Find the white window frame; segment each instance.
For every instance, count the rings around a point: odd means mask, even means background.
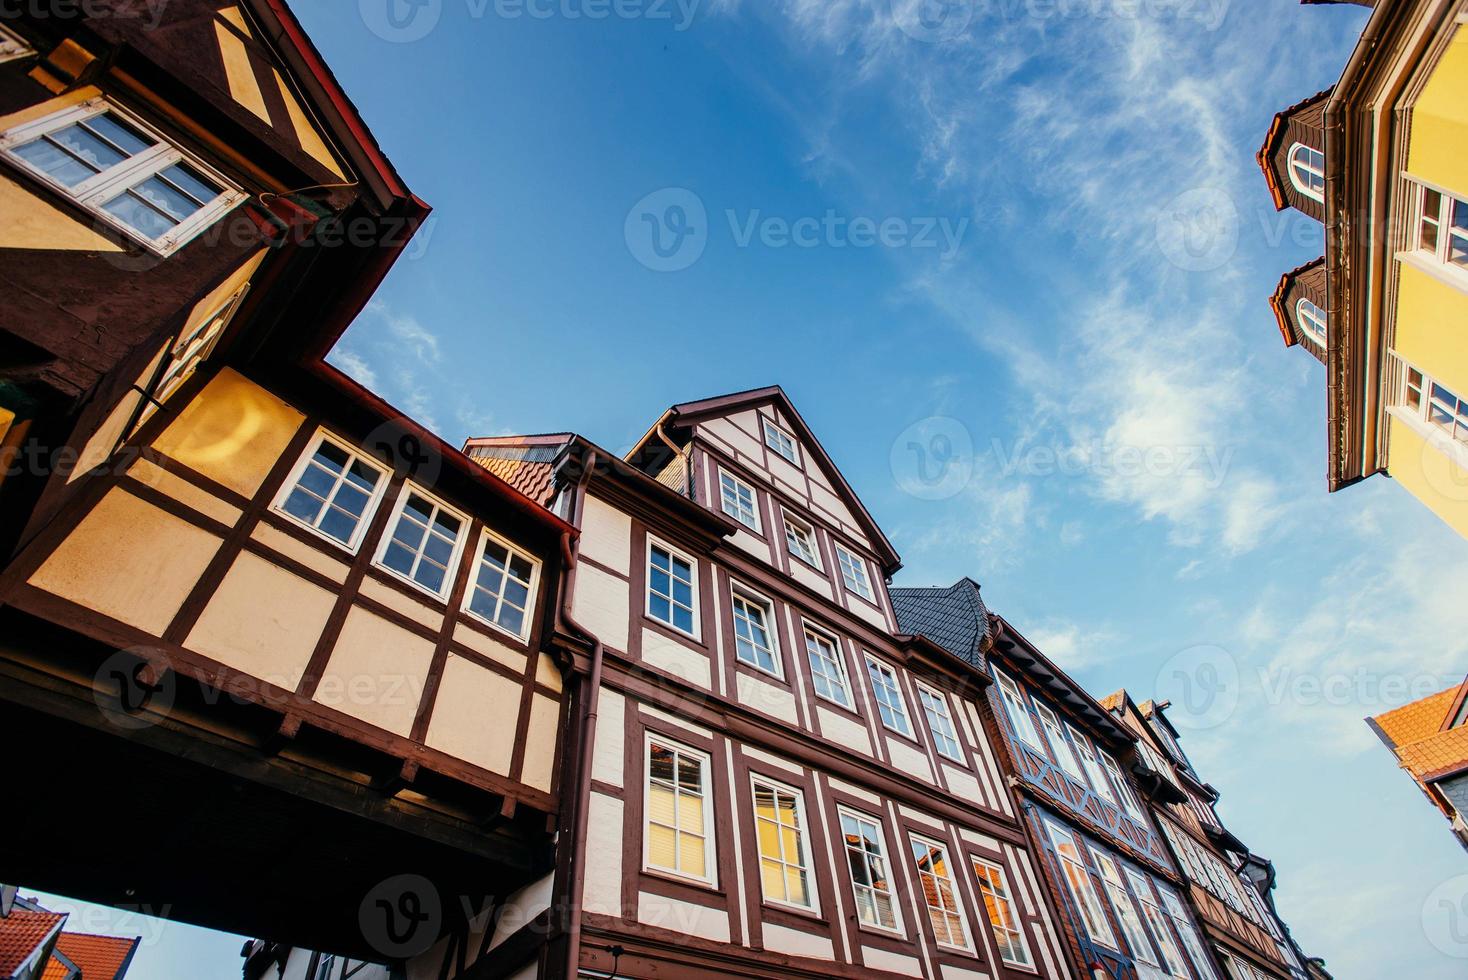
[[[699,584],[700,571],[698,562],[692,556],[661,539],[648,534],[644,562],[644,612],[648,618],[677,632],[701,641],[700,589]],[[688,564],[690,569],[692,631],[685,630],[674,623],[654,615],[651,602],[653,594],[652,585],[652,555],[655,547]],[[671,617],[674,604],[673,598],[669,596]]]
[[[133,430],[140,426],[187,381],[213,352],[250,289],[251,284],[247,282],[236,289],[216,308],[190,328],[184,329],[169,347],[167,358],[151,387],[151,394],[144,403]]]
[[[920,706],[923,712],[935,750],[941,757],[962,765],[967,765],[957,727],[954,722],[953,713],[945,694],[919,682],[917,686]],[[954,747],[951,752],[944,750],[944,740],[952,741]],[[935,722],[935,717],[942,722],[943,732]]]
[[[18,59],[33,54],[34,50],[17,34],[0,23],[0,63]]]
[[[1143,923],[1142,915],[1127,888],[1121,868],[1111,856],[1091,847],[1092,856],[1097,865],[1105,891],[1134,958],[1151,967],[1160,967],[1153,944]]]
[[[388,469],[375,457],[333,434],[324,428],[318,428],[308,443],[271,504],[271,511],[289,521],[295,526],[352,555],[357,554],[391,481]],[[346,543],[323,531],[318,527],[285,510],[285,503],[296,489],[299,481],[324,441],[328,442],[349,456],[344,472],[357,460],[377,472],[379,477],[350,538]],[[323,516],[335,495],[334,491],[322,512]]]
[[[1035,700],[1035,710],[1040,719],[1041,727],[1055,757],[1062,770],[1074,779],[1084,785],[1087,780],[1074,750],[1065,736],[1059,719],[1049,707],[1041,702]]]
[[[923,834],[909,833],[909,842],[940,853],[943,866],[947,869],[946,879],[941,879],[935,871],[928,872],[935,880],[946,880],[955,906],[952,910],[933,906],[929,903],[927,890],[922,883],[924,871],[918,861],[918,856],[910,851],[917,883],[918,898],[928,913],[930,928],[933,914],[935,910],[945,915],[951,914],[956,917],[963,937],[962,944],[950,943],[937,935],[936,927],[933,928],[936,944],[942,948],[972,953],[971,925],[967,916],[948,845]],[[941,902],[941,891],[935,889]]]
[[[336,965],[336,958],[335,954],[327,953],[321,953],[313,973],[312,980],[331,980],[332,973]]]
[[[868,679],[872,686],[874,702],[877,706],[879,720],[883,727],[901,736],[915,739],[915,734],[902,690],[901,680],[895,669],[884,663],[869,653],[863,652],[863,658],[867,667]],[[883,700],[883,693],[895,699],[895,703]],[[892,715],[895,723],[900,721],[900,725],[887,720],[888,712]],[[887,714],[882,711],[883,706],[888,709]]]
[[[470,535],[472,521],[467,515],[427,490],[410,481],[405,481],[394,505],[373,559],[373,566],[396,579],[440,601],[447,601],[451,595],[463,553]],[[425,531],[425,537],[430,534],[435,519],[440,511],[460,520],[460,529],[447,565],[441,590],[437,592],[413,578],[411,572],[403,573],[385,564],[385,557],[394,540],[393,534],[403,517],[403,511],[414,494],[433,504],[435,509],[429,516],[429,527]],[[421,545],[413,564],[415,570],[423,559]]]
[[[643,771],[642,780],[643,786],[642,851],[644,872],[669,876],[712,887],[717,887],[717,874],[713,801],[713,769],[711,755],[652,731],[644,733]],[[651,751],[654,743],[679,754],[701,760],[703,778],[701,792],[703,819],[704,865],[707,875],[701,876],[677,869],[651,864],[651,834],[652,818],[650,806],[652,776],[651,767]],[[674,810],[676,818],[681,789],[676,785],[677,763],[675,755],[674,770],[675,785]],[[681,854],[681,835],[686,832],[674,826],[676,852]]]
[[[884,823],[882,819],[841,804],[838,808],[838,821],[837,828],[843,850],[844,862],[860,929],[867,929],[906,938],[901,907],[895,885],[891,854],[886,841]],[[874,895],[879,894],[874,886],[859,885],[851,875],[850,856],[854,849],[846,839],[845,829],[840,825],[843,817],[849,818],[860,824],[869,824],[876,829],[876,841],[881,851],[877,855],[886,867],[888,888],[885,893],[889,900],[894,923],[891,927],[876,923],[864,921],[861,917],[861,903],[857,896],[857,888],[870,888]],[[859,849],[864,863],[867,859],[866,849]]]
[[[1451,261],[1454,237],[1460,240],[1462,250],[1468,251],[1468,231],[1456,230],[1451,221],[1455,205],[1461,203],[1468,207],[1468,199],[1437,187],[1419,184],[1416,205],[1416,217],[1413,243],[1415,251],[1430,258],[1434,263],[1459,272],[1468,273],[1468,265]],[[1424,225],[1434,225],[1437,241],[1431,246],[1425,243]],[[1428,197],[1429,193],[1439,195],[1437,214],[1429,214]]]
[[[837,637],[806,625],[803,631],[807,664],[812,676],[812,689],[816,697],[855,712],[855,703],[841,642]],[[839,700],[819,691],[815,684],[816,673],[809,642],[813,639],[825,642],[830,645],[833,657],[831,658],[837,672],[841,690],[845,700]],[[833,680],[823,671],[819,676],[830,686]]]
[[[1112,779],[1120,799],[1121,804],[1128,814],[1138,821],[1143,821],[1144,817],[1142,808],[1114,757],[1098,745],[1097,750],[1103,768]]]
[[[783,526],[787,553],[792,557],[824,573],[819,539],[814,525],[790,514],[782,509]],[[797,549],[792,538],[800,538],[801,536],[809,546],[809,553]],[[800,533],[794,535],[793,531]]]
[[[1455,460],[1459,465],[1468,468],[1468,440],[1457,438],[1457,431],[1461,428],[1468,435],[1468,398],[1452,391],[1428,373],[1397,356],[1401,368],[1395,408],[1426,432],[1435,434],[1447,442],[1440,445],[1444,451],[1451,449]],[[1446,427],[1432,416],[1434,405],[1453,418],[1452,424]],[[1438,389],[1455,399],[1455,405],[1450,405],[1436,395]],[[1412,381],[1413,374],[1417,376],[1418,383]],[[1412,404],[1414,392],[1417,404]]]
[[[1306,297],[1301,297],[1296,303],[1295,311],[1297,325],[1303,334],[1323,348],[1328,347],[1328,321],[1326,312]]]
[[[1209,960],[1203,939],[1188,916],[1179,896],[1172,889],[1158,884],[1158,891],[1162,899],[1165,913],[1172,918],[1188,957],[1192,962],[1193,968],[1201,980],[1219,980],[1217,974]]]
[[[1083,768],[1097,795],[1113,805],[1119,805],[1115,797],[1115,793],[1109,784],[1105,773],[1096,757],[1094,749],[1084,735],[1067,721],[1066,726],[1072,743],[1075,747]]]
[[[764,629],[770,641],[769,652],[773,660],[773,669],[768,670],[757,663],[752,663],[739,655],[739,639],[736,625],[735,630],[734,654],[737,662],[771,676],[784,681],[783,662],[780,645],[778,622],[773,602],[753,590],[737,583],[731,583],[731,626],[737,623],[738,613],[737,602],[759,609],[764,617]]]
[[[1085,851],[1079,839],[1056,823],[1046,820],[1045,825],[1070,894],[1082,912],[1082,923],[1090,940],[1112,951],[1121,952],[1084,859]],[[1062,843],[1069,845],[1075,854],[1075,858],[1067,858],[1062,849]],[[1077,889],[1075,874],[1079,875],[1082,887]],[[1088,919],[1094,917],[1096,930]]]
[[[796,467],[801,466],[799,445],[794,436],[768,418],[761,415],[763,439],[765,446]]]
[[[761,869],[760,883],[761,893],[764,903],[820,915],[819,895],[816,878],[812,864],[813,854],[803,792],[799,789],[757,773],[751,773],[751,801],[755,801],[755,793],[761,785],[776,792],[792,796],[795,801],[795,812],[798,823],[797,830],[805,860],[804,866],[786,860],[783,851],[784,834],[778,835],[781,847],[781,855],[777,858],[769,858],[782,866],[782,871],[794,868],[805,873],[808,905],[772,897],[764,890],[763,863],[767,858],[761,847],[762,836],[759,832],[759,815],[757,801],[753,809],[753,817],[755,824],[755,853]]]
[[[840,542],[834,542],[842,579],[846,590],[869,602],[876,603],[876,598],[866,560],[859,555],[847,549]]]
[[[1043,744],[1030,716],[1025,695],[1022,688],[1009,676],[996,668],[995,673],[1000,687],[1001,699],[1004,703],[1010,720],[1010,725],[1019,739],[1037,751],[1044,752]]]
[[[524,642],[528,640],[531,632],[542,568],[542,562],[527,550],[486,528],[482,528],[474,558],[469,570],[469,580],[466,585],[462,608],[465,613],[477,621]],[[479,575],[486,549],[491,541],[510,551],[510,557],[521,557],[531,564],[531,577],[529,583],[523,625],[518,634],[470,607],[478,587]],[[496,604],[497,611],[504,603],[503,585]]]
[[[993,861],[975,856],[971,858],[980,901],[984,903],[984,914],[991,926],[997,942],[1000,932],[1006,937],[1006,946],[1012,950],[1017,946],[1023,953],[1023,960],[1006,955],[1004,948],[999,950],[1000,960],[1006,964],[1031,972],[1038,972],[1023,926],[1004,868]],[[1002,906],[1013,926],[1012,930],[998,922],[989,914],[986,896],[991,898],[996,906]],[[1000,891],[996,892],[994,882],[990,875],[997,877]],[[981,873],[980,868],[985,869],[989,874]]]
[[[757,534],[762,534],[759,494],[754,487],[721,465],[719,469],[720,487],[720,503],[722,512]],[[741,491],[748,493],[750,499],[749,520],[745,520],[739,501]],[[728,484],[733,484],[734,510],[731,511],[728,496],[732,490]]]
[[[170,256],[248,197],[231,181],[193,155],[183,152],[157,129],[101,96],[0,133],[0,154],[12,164],[45,183],[121,233],[159,256]],[[15,153],[14,148],[103,113],[112,113],[158,143],[71,188]],[[219,195],[160,237],[154,239],[107,211],[103,205],[176,163],[185,163],[222,188]]]
[[[1289,179],[1296,190],[1307,197],[1319,203],[1324,203],[1324,153],[1301,142],[1295,142],[1291,147],[1286,160]],[[1307,181],[1302,181],[1300,171],[1311,177],[1318,177],[1321,183],[1321,188],[1315,188]],[[1310,153],[1320,157],[1319,167],[1310,159]]]
[[[1128,867],[1126,873],[1142,910],[1144,918],[1150,927],[1155,948],[1160,955],[1162,969],[1181,980],[1193,980],[1187,972],[1187,962],[1168,928],[1169,918],[1153,898],[1147,879]]]

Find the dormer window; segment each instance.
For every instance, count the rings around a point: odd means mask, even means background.
[[[1290,149],[1288,168],[1291,182],[1297,190],[1312,200],[1323,203],[1325,186],[1324,165],[1324,153],[1301,143],[1295,143]]]
[[[767,419],[762,419],[765,445],[792,464],[799,465],[799,457],[794,438]]]
[[[1298,325],[1303,334],[1323,348],[1327,345],[1327,319],[1325,311],[1308,299],[1301,298],[1296,305],[1296,317]]]
[[[225,214],[246,196],[150,129],[102,99],[95,99],[0,134],[0,153],[85,208],[158,254],[171,254]]]

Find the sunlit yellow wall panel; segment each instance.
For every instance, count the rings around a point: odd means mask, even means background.
[[[1461,535],[1468,538],[1468,472],[1461,468],[1445,453],[1428,441],[1418,429],[1396,417],[1392,417],[1390,423],[1391,450],[1388,471],[1392,477]]]
[[[222,540],[119,489],[112,489],[30,578],[30,584],[157,636],[163,633],[221,545]]]
[[[1459,28],[1444,57],[1434,71],[1413,111],[1408,169],[1413,176],[1461,194],[1468,194],[1468,30]]]
[[[356,606],[348,614],[315,695],[315,700],[385,730],[405,737],[410,734],[425,685],[434,650],[433,642]],[[477,720],[481,723],[486,715],[480,715]]]
[[[304,416],[278,398],[229,369],[224,369],[206,386],[154,443],[160,452],[247,496],[253,496],[303,421]]]
[[[0,249],[27,249],[65,251],[122,252],[122,247],[93,229],[90,223],[79,220],[7,177],[0,176],[0,214],[5,217],[0,223]]]
[[[302,148],[312,157],[328,169],[339,176],[343,176],[341,169],[320,134],[295,97],[280,72],[276,70],[275,79]]]
[[[222,24],[216,23],[215,28],[230,94],[238,103],[264,121],[269,122],[270,117],[246,47],[243,41]]]
[[[531,716],[526,735],[525,757],[521,779],[526,784],[546,792],[550,791],[553,778],[553,768],[560,724],[560,701],[538,694],[532,700]]]
[[[253,554],[243,553],[238,556],[184,644],[188,648],[285,690],[295,690],[336,601],[331,593]]]
[[[1409,363],[1425,371],[1463,397],[1468,397],[1468,294],[1453,287],[1409,265],[1403,265],[1393,347]]]
[[[170,344],[166,343],[161,346],[130,388],[124,393],[102,424],[82,448],[76,466],[68,480],[73,482],[108,459],[125,434],[126,429],[142,399],[141,393],[155,375]]]
[[[520,708],[521,684],[461,657],[451,655],[446,661],[444,674],[437,693],[426,741],[429,746],[493,772],[507,775],[510,769]]]

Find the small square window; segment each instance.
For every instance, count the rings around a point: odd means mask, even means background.
[[[697,635],[695,562],[665,546],[650,541],[648,555],[647,580],[647,615],[691,636]]]
[[[814,529],[809,525],[786,514],[784,518],[784,525],[788,551],[792,555],[819,570],[822,566],[819,558]]]
[[[963,755],[946,697],[939,692],[933,691],[919,685],[918,695],[935,747],[939,754],[952,761],[964,764]]]
[[[766,446],[792,464],[799,465],[799,457],[794,438],[786,432],[767,419],[762,419],[763,429]]]
[[[720,472],[721,505],[724,512],[757,533],[760,531],[757,494],[753,488],[728,472]]]
[[[852,707],[852,700],[836,642],[822,634],[807,629],[805,639],[814,690],[817,695],[847,708]]]
[[[844,584],[848,590],[869,601],[875,601],[865,560],[836,543],[836,551]]]
[[[772,675],[780,676],[779,659],[774,638],[773,625],[774,615],[768,603],[736,588],[732,597],[736,655],[738,660]]]
[[[912,732],[896,672],[888,666],[868,657],[866,661],[880,717],[885,727],[902,735],[911,737]]]
[[[397,511],[389,525],[392,529],[381,548],[375,564],[439,598],[448,595],[467,527],[467,519],[409,484],[401,496]]]
[[[536,559],[486,531],[482,536],[480,553],[475,568],[475,575],[466,597],[466,607],[472,615],[523,640],[528,637],[541,564]]]
[[[323,431],[314,438],[272,507],[313,532],[355,553],[387,482],[386,473],[376,462],[336,441]]]

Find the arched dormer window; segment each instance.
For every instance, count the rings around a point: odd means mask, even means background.
[[[1323,152],[1297,142],[1290,148],[1288,169],[1290,179],[1295,188],[1311,199],[1323,204],[1325,184],[1324,168],[1325,162]]]
[[[1296,304],[1297,323],[1304,334],[1323,348],[1327,346],[1327,317],[1326,312],[1307,299],[1302,298]]]

